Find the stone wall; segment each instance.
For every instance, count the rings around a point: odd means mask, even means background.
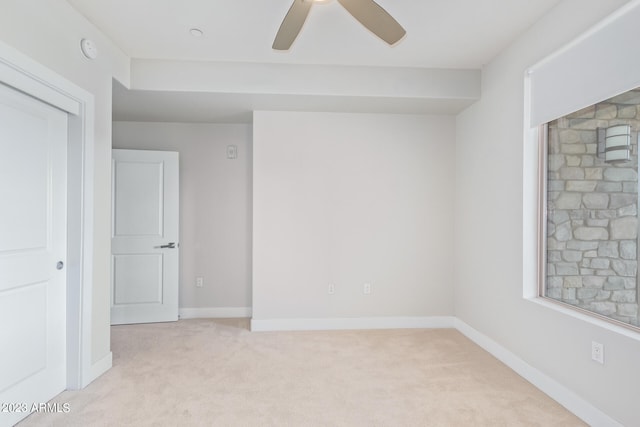
[[[636,89],[549,123],[547,210],[547,273],[546,296],[634,325],[639,326],[637,272],[638,218],[638,156],[637,137],[640,124],[640,90]],[[612,126],[617,124],[630,124],[632,131],[632,153],[630,161],[616,164],[607,164],[597,154],[597,128]]]

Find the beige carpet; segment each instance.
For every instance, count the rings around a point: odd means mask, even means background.
[[[410,330],[299,332],[248,332],[248,320],[219,320],[200,319],[161,324],[118,326],[112,328],[113,368],[82,391],[64,392],[53,401],[70,404],[69,414],[32,414],[19,427],[34,426],[397,426],[584,426],[581,421],[455,330]]]

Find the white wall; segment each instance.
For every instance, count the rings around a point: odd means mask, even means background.
[[[194,124],[122,122],[113,122],[113,148],[174,151],[180,152],[180,255],[181,261],[180,284],[180,308],[209,309],[208,314],[222,313],[221,308],[246,308],[251,306],[251,125]],[[228,145],[237,145],[238,157],[234,160],[227,159],[226,149]],[[204,278],[204,288],[195,288],[195,279],[198,275]]]
[[[457,117],[456,135],[455,264],[455,313],[458,318],[500,344],[532,366],[554,379],[624,425],[640,425],[640,413],[637,408],[640,379],[640,341],[636,340],[523,299],[523,229],[528,230],[532,225],[523,222],[523,164],[527,162],[523,142],[524,73],[526,68],[536,63],[621,5],[624,1],[566,0],[524,34],[483,69],[482,99]],[[605,345],[605,366],[592,362],[590,352],[592,339]]]
[[[254,112],[253,231],[253,320],[401,316],[432,316],[451,315],[453,311],[452,269],[454,121],[453,116],[427,116],[321,113]],[[370,295],[363,295],[364,282],[370,282],[373,290]],[[327,294],[329,282],[335,285],[335,295]]]
[[[111,102],[112,77],[115,76],[125,82],[129,79],[129,59],[117,49],[97,30],[63,0],[2,0],[0,18],[0,40],[93,94],[95,98],[95,129],[94,200],[94,256],[93,263],[94,273],[91,294],[93,302],[90,318],[84,318],[85,326],[91,328],[91,359],[97,365],[103,365],[105,360],[110,358],[109,300],[110,240],[110,198]],[[100,52],[99,59],[89,62],[81,55],[79,47],[80,39],[89,37],[94,40]]]

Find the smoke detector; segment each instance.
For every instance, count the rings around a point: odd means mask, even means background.
[[[96,46],[94,42],[92,40],[88,39],[82,39],[80,44],[81,50],[84,56],[89,59],[92,60],[96,59],[98,55],[98,51]]]

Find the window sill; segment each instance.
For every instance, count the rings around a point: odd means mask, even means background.
[[[545,297],[525,297],[526,300],[544,307],[596,326],[606,330],[635,340],[640,342],[640,328],[599,315],[580,308]]]

